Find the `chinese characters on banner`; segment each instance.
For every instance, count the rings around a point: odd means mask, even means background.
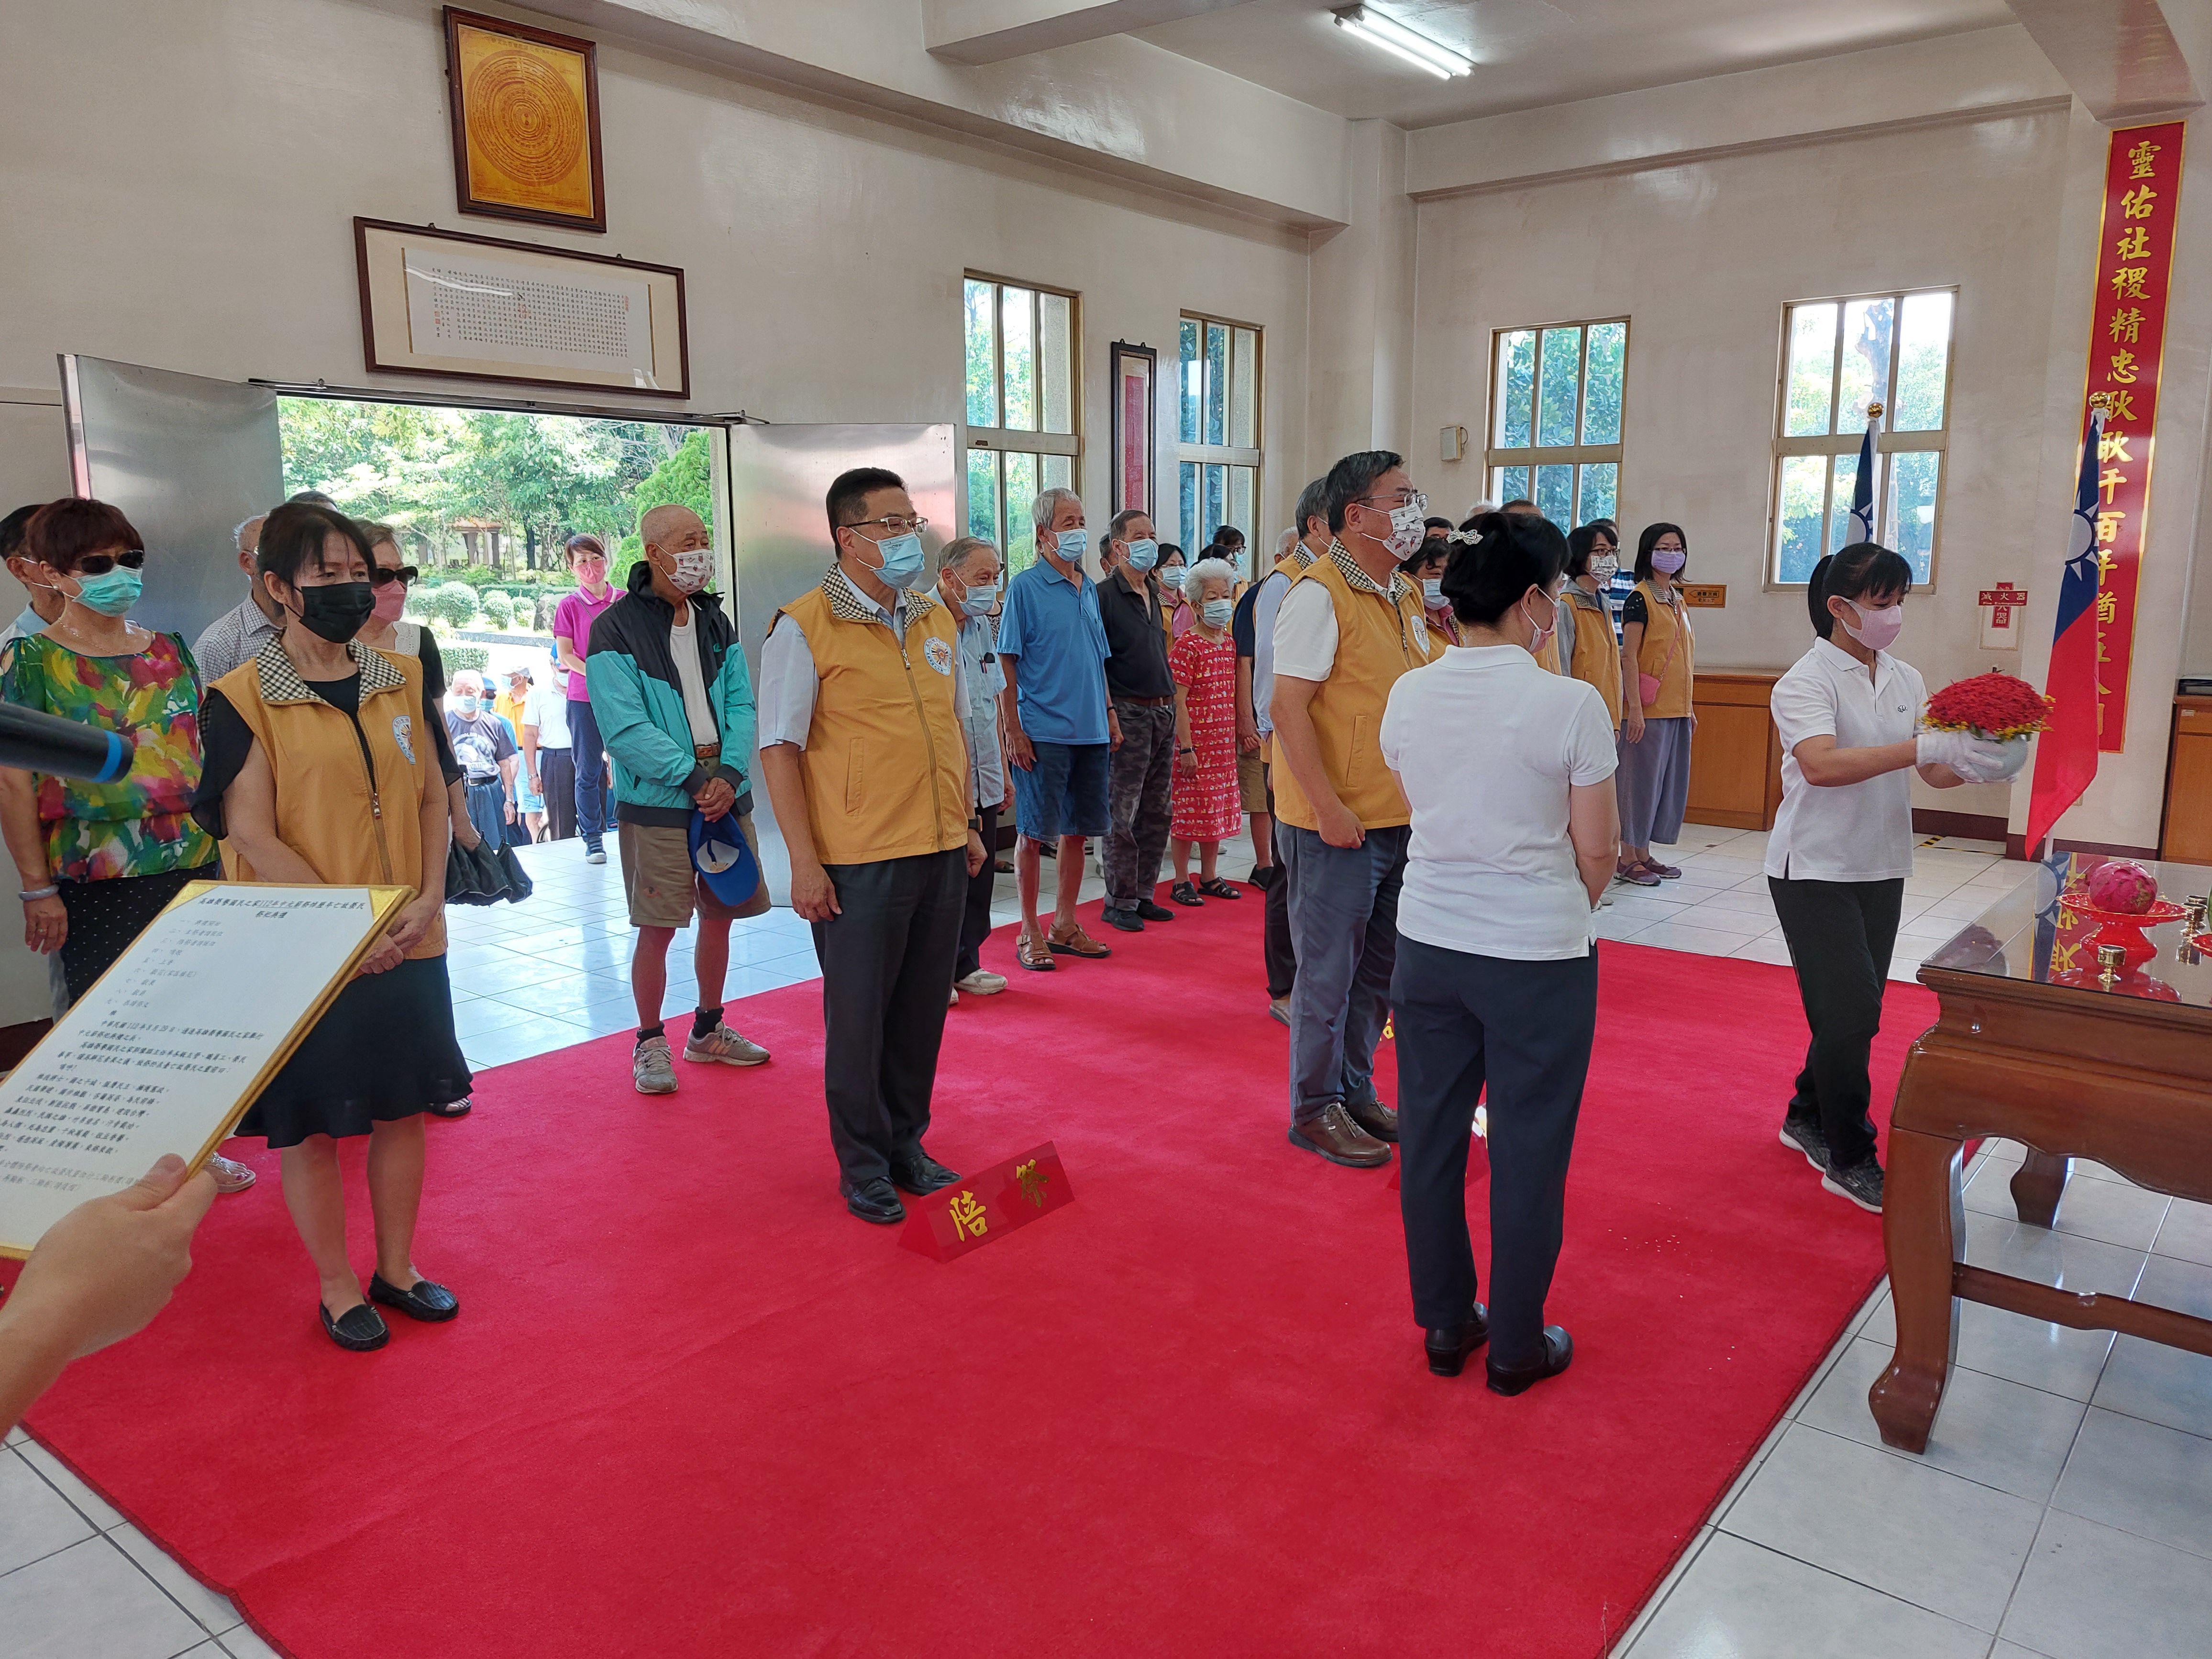
[[[2184,124],[2178,122],[2114,131],[2110,140],[2082,422],[2086,442],[2092,408],[2101,401],[2108,415],[2099,452],[2100,501],[2095,523],[2100,574],[2097,612],[2098,748],[2118,753],[2124,745],[2140,568],[2145,537],[2174,232],[2183,160]]]

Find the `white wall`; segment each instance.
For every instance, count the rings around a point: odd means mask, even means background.
[[[1792,300],[1920,286],[1958,285],[1950,433],[1935,592],[1914,598],[1901,650],[1936,684],[1993,665],[2021,672],[2020,653],[1981,652],[1975,593],[1999,579],[2048,582],[2063,526],[2039,513],[2047,358],[2068,117],[2053,112],[1787,147],[1660,168],[1425,201],[1419,208],[1415,342],[1417,475],[1455,507],[1480,495],[1491,331],[1498,327],[1626,313],[1631,317],[1620,516],[1630,542],[1644,522],[1671,519],[1688,531],[1691,579],[1728,583],[1727,608],[1697,613],[1701,665],[1781,668],[1810,640],[1802,590],[1764,588],[1782,310]],[[2003,790],[1954,790],[1923,804],[2002,816]],[[1441,465],[1430,444],[1445,424],[1467,425],[1474,453],[1465,463]],[[2140,694],[2164,699],[2170,685],[2140,685]]]

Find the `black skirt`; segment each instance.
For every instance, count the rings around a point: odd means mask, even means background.
[[[60,956],[71,1002],[82,998],[189,882],[198,879],[222,880],[223,872],[219,860],[198,868],[85,881],[66,880],[58,883],[69,924]]]
[[[271,1147],[295,1146],[311,1135],[355,1136],[368,1133],[374,1122],[400,1120],[419,1114],[429,1104],[463,1098],[471,1092],[471,1076],[455,1036],[446,957],[413,958],[383,974],[357,976],[345,988],[245,1115],[235,1133],[265,1138]]]

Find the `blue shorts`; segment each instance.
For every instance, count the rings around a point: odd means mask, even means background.
[[[1109,792],[1110,745],[1106,743],[1079,744],[1034,742],[1035,769],[1014,771],[1017,826],[1020,836],[1042,842],[1066,836],[1103,837],[1109,832]]]

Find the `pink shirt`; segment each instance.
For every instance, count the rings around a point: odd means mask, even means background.
[[[596,601],[580,588],[565,596],[556,607],[553,630],[556,637],[571,640],[576,655],[580,659],[588,657],[590,633],[593,622],[619,598],[619,591],[611,581],[605,599]],[[568,674],[567,696],[572,701],[589,701],[585,675],[580,672]]]

